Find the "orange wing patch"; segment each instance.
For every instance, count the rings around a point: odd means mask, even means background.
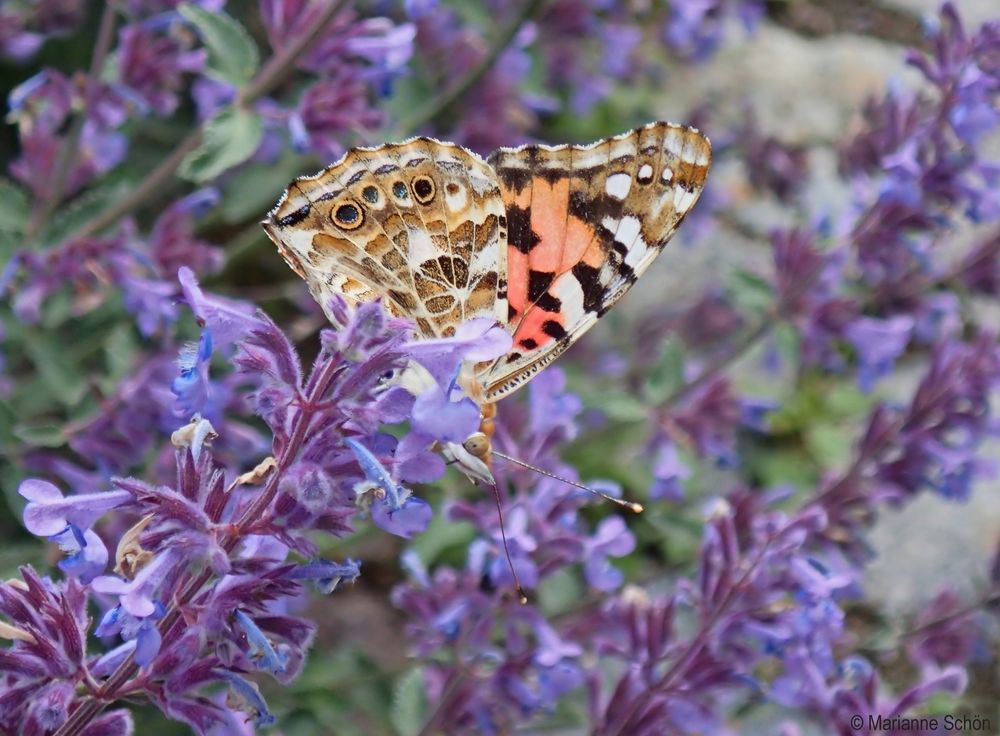
[[[527,146],[516,149],[499,149],[487,160],[497,172],[508,221],[509,330],[514,336],[513,350],[480,374],[492,402],[520,387],[579,338],[628,290],[662,249],[702,191],[711,157],[710,141],[695,129],[664,123],[656,123],[586,146]]]

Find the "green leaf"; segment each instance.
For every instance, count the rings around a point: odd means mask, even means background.
[[[637,421],[645,421],[648,417],[647,406],[629,393],[611,391],[601,397],[596,398],[592,405],[603,412],[611,419],[624,422]]]
[[[427,705],[423,682],[423,674],[422,669],[418,667],[410,671],[399,680],[395,688],[390,718],[393,726],[399,736],[417,736],[420,732],[426,719]]]
[[[127,195],[133,184],[120,179],[112,181],[106,179],[103,183],[95,185],[74,198],[70,203],[61,206],[51,222],[43,231],[43,241],[47,244],[51,245],[68,237],[79,230],[97,215],[101,214]]]
[[[578,576],[568,570],[563,569],[545,577],[537,590],[537,601],[540,608],[548,615],[556,615],[570,610],[582,600],[587,592],[582,582]]]
[[[27,194],[19,187],[8,179],[0,177],[0,232],[15,233],[21,233],[28,216],[29,206]]]
[[[410,546],[426,564],[436,562],[449,547],[467,545],[475,535],[475,528],[469,522],[455,522],[447,520],[441,514],[435,514],[426,532],[417,536]]]
[[[252,219],[255,223],[262,218],[263,214],[275,206],[282,187],[308,168],[302,156],[287,155],[275,162],[248,164],[239,176],[225,181],[221,203],[221,216],[226,223],[243,223]],[[263,236],[263,231],[257,226],[255,230]]]
[[[683,351],[679,341],[671,338],[664,343],[659,358],[648,374],[645,387],[645,393],[649,402],[653,404],[660,404],[670,396],[683,384],[684,358]]]
[[[820,466],[833,472],[844,470],[849,466],[852,456],[853,445],[857,437],[856,428],[849,425],[839,424],[831,422],[817,422],[806,430],[804,435],[807,446],[814,456]]]
[[[206,123],[202,141],[198,148],[187,155],[181,163],[179,171],[181,176],[196,183],[203,183],[215,178],[227,170],[249,159],[257,149],[263,133],[263,127],[261,117],[254,112],[233,108],[227,108],[218,113]]]
[[[66,347],[55,334],[39,333],[22,342],[23,349],[32,362],[47,396],[53,397],[64,406],[71,407],[76,406],[87,392],[86,376],[72,360],[67,360]]]
[[[239,87],[249,81],[257,70],[259,62],[258,50],[252,38],[242,25],[233,18],[222,11],[211,12],[193,4],[185,4],[178,7],[179,12],[196,27],[208,52],[207,75]]]
[[[736,303],[744,311],[752,313],[763,313],[771,306],[774,300],[774,289],[768,280],[754,273],[743,270],[737,270],[731,274],[729,287]]]
[[[61,447],[66,444],[66,437],[60,425],[27,425],[14,426],[13,434],[28,445],[34,447],[46,447],[50,448]]]
[[[787,322],[781,322],[773,327],[772,334],[780,356],[783,361],[788,365],[798,365],[799,357],[801,346],[801,338],[799,333],[795,326]]]

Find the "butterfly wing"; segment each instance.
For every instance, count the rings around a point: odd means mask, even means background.
[[[314,297],[325,309],[330,297],[337,293],[355,302],[382,297],[392,312],[412,318],[425,337],[449,336],[464,320],[483,315],[503,321],[507,320],[505,210],[495,173],[478,156],[455,145],[419,137],[403,143],[351,150],[339,161],[314,176],[296,179],[262,225],[290,266],[306,280]]]
[[[480,372],[488,400],[494,401],[515,390],[561,354],[619,300],[658,255],[697,200],[703,188],[711,159],[711,144],[697,129],[665,123],[652,123],[641,128],[585,146],[530,146],[495,151],[488,160],[498,176],[507,214],[508,232],[507,274],[509,307],[508,326],[514,337],[514,349]]]

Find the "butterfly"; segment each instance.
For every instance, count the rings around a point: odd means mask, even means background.
[[[303,279],[324,310],[334,294],[355,303],[381,298],[391,313],[411,319],[425,338],[450,337],[465,320],[486,316],[499,322],[513,336],[513,347],[505,356],[475,365],[462,386],[481,407],[482,430],[448,451],[472,477],[493,480],[488,467],[495,402],[525,385],[593,326],[630,288],[662,250],[702,192],[711,160],[711,141],[696,128],[657,121],[587,145],[530,145],[495,150],[486,160],[458,145],[424,137],[350,151],[322,172],[293,181],[262,225],[287,263]]]

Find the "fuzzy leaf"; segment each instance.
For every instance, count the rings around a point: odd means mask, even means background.
[[[66,437],[61,426],[50,424],[44,425],[19,425],[14,427],[13,434],[19,439],[31,447],[46,447],[51,448],[64,446],[66,442]]]
[[[645,389],[646,398],[652,404],[661,404],[683,384],[684,376],[684,355],[678,340],[668,339],[664,344],[659,358],[650,371],[647,377]]]
[[[423,682],[422,668],[415,668],[403,676],[398,682],[394,691],[390,718],[398,736],[417,736],[424,724],[426,717],[427,705]]]
[[[221,11],[210,12],[196,5],[185,4],[178,7],[179,12],[196,27],[208,53],[208,75],[236,86],[241,86],[251,79],[259,66],[259,54],[254,41],[242,25],[229,15]]]
[[[0,232],[11,233],[21,233],[29,211],[29,204],[27,195],[24,190],[6,178],[0,177]]]
[[[179,172],[182,177],[197,183],[207,182],[250,158],[257,149],[263,133],[262,121],[259,115],[250,111],[228,107],[218,113],[206,123],[201,145],[185,157],[180,166]]]
[[[132,184],[123,180],[106,178],[73,198],[70,202],[61,206],[50,222],[43,230],[44,241],[48,244],[54,244],[73,235],[96,216],[101,214],[125,197],[132,188]]]

